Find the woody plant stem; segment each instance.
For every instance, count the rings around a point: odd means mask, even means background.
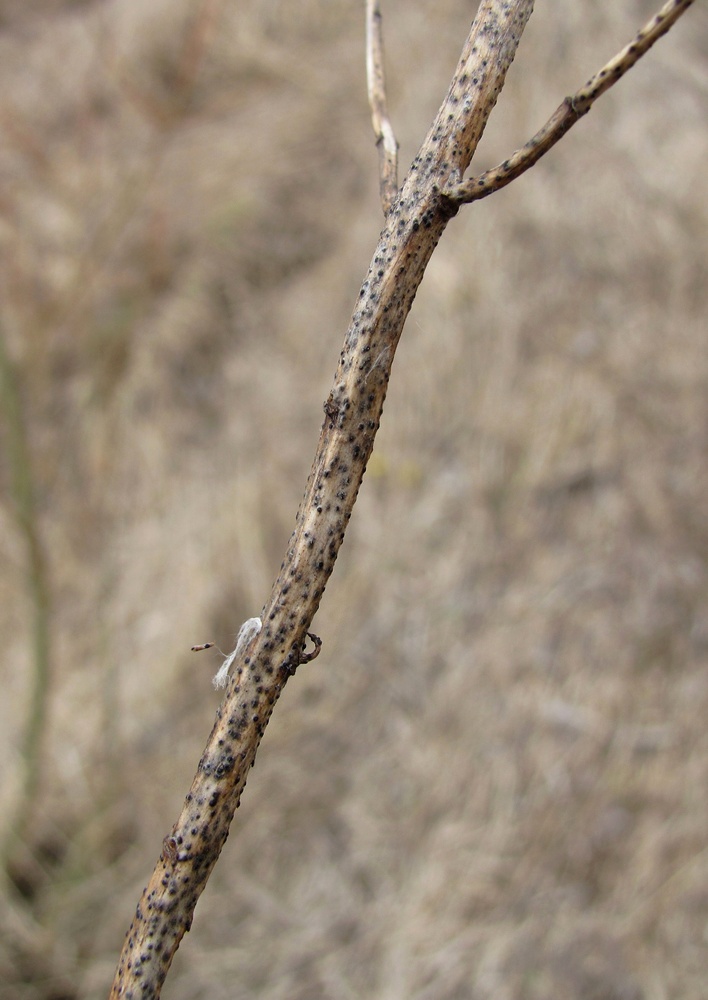
[[[315,653],[304,653],[308,632],[337,557],[378,429],[394,354],[406,319],[428,262],[447,224],[472,193],[462,181],[502,87],[533,6],[533,0],[482,0],[445,99],[399,191],[391,192],[396,168],[396,145],[387,117],[380,53],[373,49],[368,62],[374,128],[382,143],[381,192],[386,219],[344,341],[332,388],[324,405],[324,419],[312,468],[280,572],[261,614],[262,629],[232,655],[231,678],[181,814],[163,842],[163,849],[128,931],[111,991],[111,998],[157,998],[182,937],[191,925],[194,909],[222,849],[267,722],[288,678],[320,649],[315,638]],[[380,46],[378,1],[368,5],[370,46]],[[692,0],[672,0],[666,8],[686,8]]]
[[[378,429],[394,354],[407,316],[429,260],[446,225],[456,210],[440,192],[452,180],[461,180],[480,139],[489,114],[498,97],[532,7],[532,0],[484,0],[475,18],[450,89],[388,215],[345,338],[332,389],[324,405],[325,413],[315,457],[281,570],[262,613],[262,628],[234,661],[227,690],[180,815],[164,843],[162,853],[128,932],[110,996],[117,998],[158,997],[176,949],[191,924],[195,905],[220,854],[267,722],[287,680],[299,664],[309,628],[337,558]]]

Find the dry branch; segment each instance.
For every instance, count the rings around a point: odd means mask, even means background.
[[[195,905],[219,856],[270,714],[289,677],[306,658],[303,645],[336,559],[377,432],[396,346],[428,261],[455,209],[442,193],[452,176],[460,178],[469,164],[502,86],[533,5],[531,0],[484,0],[478,11],[448,93],[393,206],[364,280],[328,399],[316,454],[278,579],[261,614],[262,628],[233,659],[231,679],[181,814],[163,842],[163,850],[128,931],[111,994],[112,998],[158,997],[179,942],[191,925]]]
[[[479,200],[508,184],[530,168],[562,138],[576,122],[588,112],[595,101],[628,72],[635,64],[692,4],[695,0],[669,0],[659,12],[640,30],[632,41],[572,96],[566,98],[542,128],[523,146],[502,163],[473,178],[464,181],[447,192],[453,203],[460,205]]]
[[[111,994],[112,998],[157,998],[179,943],[191,925],[194,908],[223,847],[250,768],[271,713],[288,678],[320,649],[314,635],[315,653],[304,652],[310,626],[335,563],[378,430],[392,363],[403,326],[431,255],[446,226],[466,197],[467,185],[459,183],[470,162],[501,89],[532,9],[534,0],[482,0],[447,95],[400,190],[396,192],[390,157],[386,169],[388,214],[346,335],[334,381],[324,407],[325,415],[312,468],[278,577],[261,614],[262,628],[252,631],[230,656],[231,678],[180,816],[163,841],[163,849],[127,935]],[[380,40],[370,45],[374,67],[374,122],[387,156],[395,149],[392,129],[386,141],[384,92]],[[381,26],[377,3],[368,4],[376,32]]]
[[[380,194],[384,215],[388,214],[397,194],[398,144],[388,115],[383,57],[383,41],[379,0],[367,0],[366,15],[366,64],[368,97],[372,113],[372,123],[379,155]]]

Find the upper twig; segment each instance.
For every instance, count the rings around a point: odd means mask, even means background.
[[[574,124],[589,111],[596,99],[616,83],[674,23],[695,0],[670,0],[637,34],[634,39],[572,96],[566,98],[542,128],[521,148],[500,164],[445,191],[450,199],[456,206],[483,198],[505,186],[532,166],[557,143]]]
[[[398,144],[388,115],[383,57],[383,43],[381,23],[381,14],[378,0],[367,0],[366,11],[366,63],[368,96],[372,114],[372,122],[379,154],[380,194],[384,215],[388,214],[398,189],[397,174]]]

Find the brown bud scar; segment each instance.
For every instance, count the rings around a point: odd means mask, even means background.
[[[176,863],[178,859],[178,845],[176,839],[171,836],[164,838],[162,846],[164,858],[172,864]]]
[[[330,392],[328,398],[323,405],[324,412],[331,422],[335,421],[339,415],[339,408],[334,401],[332,392]]]

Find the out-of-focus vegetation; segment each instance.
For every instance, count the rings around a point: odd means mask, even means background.
[[[229,841],[174,965],[165,998],[421,1000],[704,1000],[708,915],[708,466],[708,172],[708,13],[699,3],[540,165],[505,191],[460,213],[435,254],[399,348],[383,425],[342,554],[316,622],[325,650],[290,682],[269,727]],[[294,520],[344,331],[382,221],[364,81],[362,5],[331,0],[296,4],[210,0],[3,2],[0,6],[0,324],[21,410],[34,525],[51,604],[48,709],[39,783],[21,845],[9,835],[26,804],[26,737],[35,672],[36,604],[10,458],[13,431],[6,407],[0,431],[1,809],[6,870],[0,902],[1,1000],[81,1000],[105,995],[132,910],[187,791],[218,702],[209,680],[220,662],[188,647],[212,639],[229,648],[241,620],[261,610]],[[654,5],[563,0],[538,6],[477,159],[481,170],[523,143],[561,101],[630,38]],[[445,92],[475,4],[385,2],[389,97],[405,168]]]

